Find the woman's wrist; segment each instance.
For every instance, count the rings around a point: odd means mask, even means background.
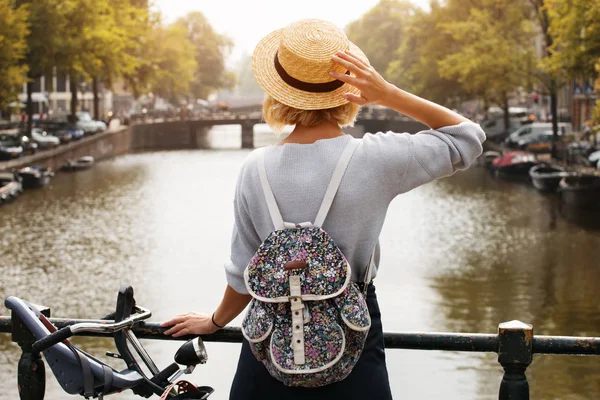
[[[399,101],[404,93],[403,91],[393,84],[386,81],[386,86],[383,92],[382,99],[377,103],[382,106],[389,108],[395,109]]]
[[[215,317],[216,311],[212,314],[211,318],[212,324],[219,329],[221,329],[225,327],[227,325],[221,325],[217,322],[215,321]]]

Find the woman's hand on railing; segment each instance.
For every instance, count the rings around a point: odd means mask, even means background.
[[[165,335],[171,335],[174,337],[178,337],[186,335],[202,335],[211,334],[217,331],[219,328],[213,323],[210,315],[199,314],[191,312],[193,313],[182,314],[162,323],[161,322],[161,327],[169,327],[171,328],[164,332]]]

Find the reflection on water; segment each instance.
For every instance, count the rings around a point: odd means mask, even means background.
[[[155,322],[184,311],[211,311],[218,304],[225,282],[222,264],[228,255],[233,190],[237,172],[248,152],[224,150],[212,151],[183,151],[134,154],[99,163],[91,170],[73,174],[57,174],[50,188],[27,192],[16,202],[0,209],[0,297],[15,295],[52,307],[53,316],[97,318],[112,310],[119,285],[129,283],[135,287],[137,302],[153,310]],[[532,323],[536,334],[599,336],[600,332],[600,303],[598,299],[600,230],[595,229],[589,216],[582,218],[563,209],[553,196],[542,196],[526,185],[493,180],[482,170],[476,168],[412,191],[393,201],[381,238],[383,263],[376,283],[386,331],[408,330],[496,332],[498,322],[516,319]],[[496,399],[502,373],[494,354],[478,354],[389,350],[388,363],[395,398],[424,399]],[[536,356],[528,372],[533,399],[593,399],[600,390],[599,358]],[[209,343],[209,365],[198,368],[191,379],[217,388],[214,399],[226,399],[240,346]],[[0,399],[16,399],[16,364],[20,353],[5,334],[0,337]],[[147,348],[162,368],[169,363],[179,343],[146,341]],[[224,148],[239,144],[238,128],[221,128],[212,132],[216,147]],[[109,339],[76,338],[76,343],[98,356],[114,349]],[[46,399],[69,399],[49,375]],[[259,126],[258,145],[274,142]],[[135,399],[132,394],[123,394],[122,399]]]

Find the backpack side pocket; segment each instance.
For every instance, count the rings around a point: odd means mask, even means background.
[[[260,361],[267,357],[266,353],[268,341],[267,340],[270,336],[273,328],[274,316],[273,308],[271,304],[263,303],[255,299],[252,299],[249,309],[242,322],[242,333],[245,339],[250,343],[253,353]]]

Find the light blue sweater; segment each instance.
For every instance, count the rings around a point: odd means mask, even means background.
[[[351,140],[362,140],[350,162],[323,227],[330,235],[346,257],[352,268],[352,280],[362,281],[369,257],[377,244],[375,266],[379,266],[379,249],[378,240],[389,204],[397,196],[438,178],[450,175],[460,169],[466,169],[481,153],[485,135],[482,129],[474,123],[462,123],[458,125],[424,131],[413,135],[392,133],[367,134],[361,139],[355,139],[348,135],[318,141],[312,144],[287,144],[267,148],[265,157],[267,176],[284,220],[293,223],[314,221],[335,166],[347,142]],[[256,155],[254,151],[246,160],[239,174],[234,201],[234,221],[230,261],[225,267],[228,284],[240,293],[247,294],[243,277],[244,270],[261,243],[274,229],[266,204],[259,178]],[[376,277],[376,267],[371,276]]]

